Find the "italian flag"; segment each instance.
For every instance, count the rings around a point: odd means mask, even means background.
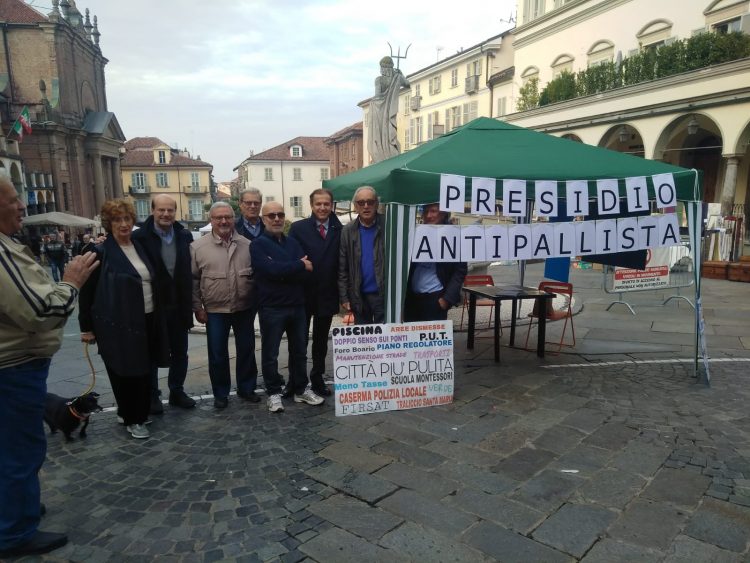
[[[24,134],[32,134],[32,129],[30,117],[28,107],[24,106],[19,116],[13,125],[12,129],[18,136],[20,142],[23,138]]]

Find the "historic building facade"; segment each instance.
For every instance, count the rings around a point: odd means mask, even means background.
[[[723,215],[745,216],[746,242],[750,242],[750,148],[750,59],[743,45],[750,33],[750,0],[519,0],[517,4],[517,27],[512,30],[407,76],[412,87],[402,90],[397,131],[403,152],[478,116],[495,117],[514,124],[578,141],[703,171],[705,203],[720,203]],[[363,108],[365,149],[368,137],[369,99],[358,104]]]
[[[704,202],[722,204],[722,215],[747,215],[750,193],[748,186],[750,123],[750,57],[713,59],[718,49],[731,50],[729,31],[750,32],[750,2],[733,0],[659,0],[568,0],[525,0],[518,3],[518,26],[514,32],[516,76],[514,82],[516,107],[525,108],[530,98],[521,96],[522,88],[537,79],[539,105],[509,114],[506,121],[591,144],[704,171]],[[558,88],[575,75],[577,95],[557,102],[543,99],[553,93],[549,86],[565,71],[571,74],[553,84]]]
[[[362,122],[358,122],[339,131],[333,134],[324,141],[329,148],[330,152],[330,173],[331,178],[346,174],[362,168],[363,162],[363,151]]]
[[[205,207],[212,202],[211,191],[211,181],[212,165],[197,158],[192,158],[186,150],[181,151],[171,147],[156,137],[139,137],[128,140],[124,145],[125,151],[121,163],[122,183],[126,188],[127,195],[133,202],[136,210],[137,222],[144,222],[151,212],[150,206],[153,196],[163,194],[171,196],[177,203],[177,219],[190,229],[203,226],[209,218]]]
[[[242,188],[257,188],[263,193],[264,202],[273,201],[281,202],[285,209],[288,220],[293,221],[310,215],[309,194],[322,186],[321,181],[330,178],[330,156],[325,137],[298,137],[267,150],[250,156],[236,167]]]
[[[20,0],[3,0],[0,4],[0,20],[3,37],[0,43],[0,114],[4,135],[9,138],[0,148],[0,160],[10,165],[10,174],[17,189],[27,200],[29,214],[59,210],[89,217],[95,216],[106,199],[123,195],[120,179],[119,158],[124,136],[114,114],[107,110],[104,71],[107,60],[101,53],[97,18],[86,10],[83,16],[72,0],[52,0],[52,11],[45,16]],[[9,131],[24,106],[29,108],[33,132],[21,141]]]

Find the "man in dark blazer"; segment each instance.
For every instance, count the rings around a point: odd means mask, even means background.
[[[309,194],[312,214],[309,218],[292,223],[288,236],[297,240],[313,265],[310,282],[305,286],[308,341],[311,321],[313,329],[312,336],[312,368],[309,376],[312,388],[315,393],[322,396],[330,396],[331,392],[324,382],[329,333],[333,316],[339,312],[338,275],[339,246],[342,226],[338,218],[333,212],[333,194],[327,189],[318,189]]]
[[[421,321],[446,320],[449,309],[459,303],[461,299],[461,290],[467,271],[467,264],[462,262],[448,263],[435,263],[422,262],[411,264],[409,272],[404,312],[404,322]],[[424,224],[436,225],[449,223],[450,214],[439,210],[439,205],[437,203],[424,206],[422,216]]]
[[[161,194],[154,197],[151,204],[152,214],[137,231],[133,233],[132,238],[141,242],[156,269],[156,289],[158,302],[162,304],[165,315],[169,341],[170,357],[170,365],[168,377],[169,397],[169,404],[182,408],[193,408],[196,402],[184,392],[184,386],[188,364],[188,331],[193,326],[191,261],[189,247],[193,240],[191,233],[176,221],[176,201],[169,196]],[[150,414],[163,414],[158,383],[158,368],[152,371],[152,396]]]

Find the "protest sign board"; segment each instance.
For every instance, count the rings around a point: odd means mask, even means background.
[[[368,325],[357,325],[345,327],[334,327],[331,331],[333,343],[335,410],[337,416],[344,416],[425,407],[453,402],[454,370],[452,321],[430,321],[398,324]]]

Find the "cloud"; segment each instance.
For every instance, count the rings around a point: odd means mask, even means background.
[[[151,135],[192,148],[214,166],[217,180],[227,180],[251,147],[258,152],[300,135],[328,135],[362,118],[357,103],[371,95],[380,57],[389,54],[388,42],[403,53],[410,43],[408,58],[400,63],[406,75],[435,62],[439,45],[443,58],[507,29],[500,19],[509,15],[515,0],[488,3],[484,0],[465,0],[460,4],[418,0],[382,0],[377,3],[336,0],[188,0],[172,1],[130,0],[126,5],[108,0],[77,0],[80,11],[87,7],[98,16],[102,51],[109,60],[106,70],[109,110],[115,112],[127,136]]]

